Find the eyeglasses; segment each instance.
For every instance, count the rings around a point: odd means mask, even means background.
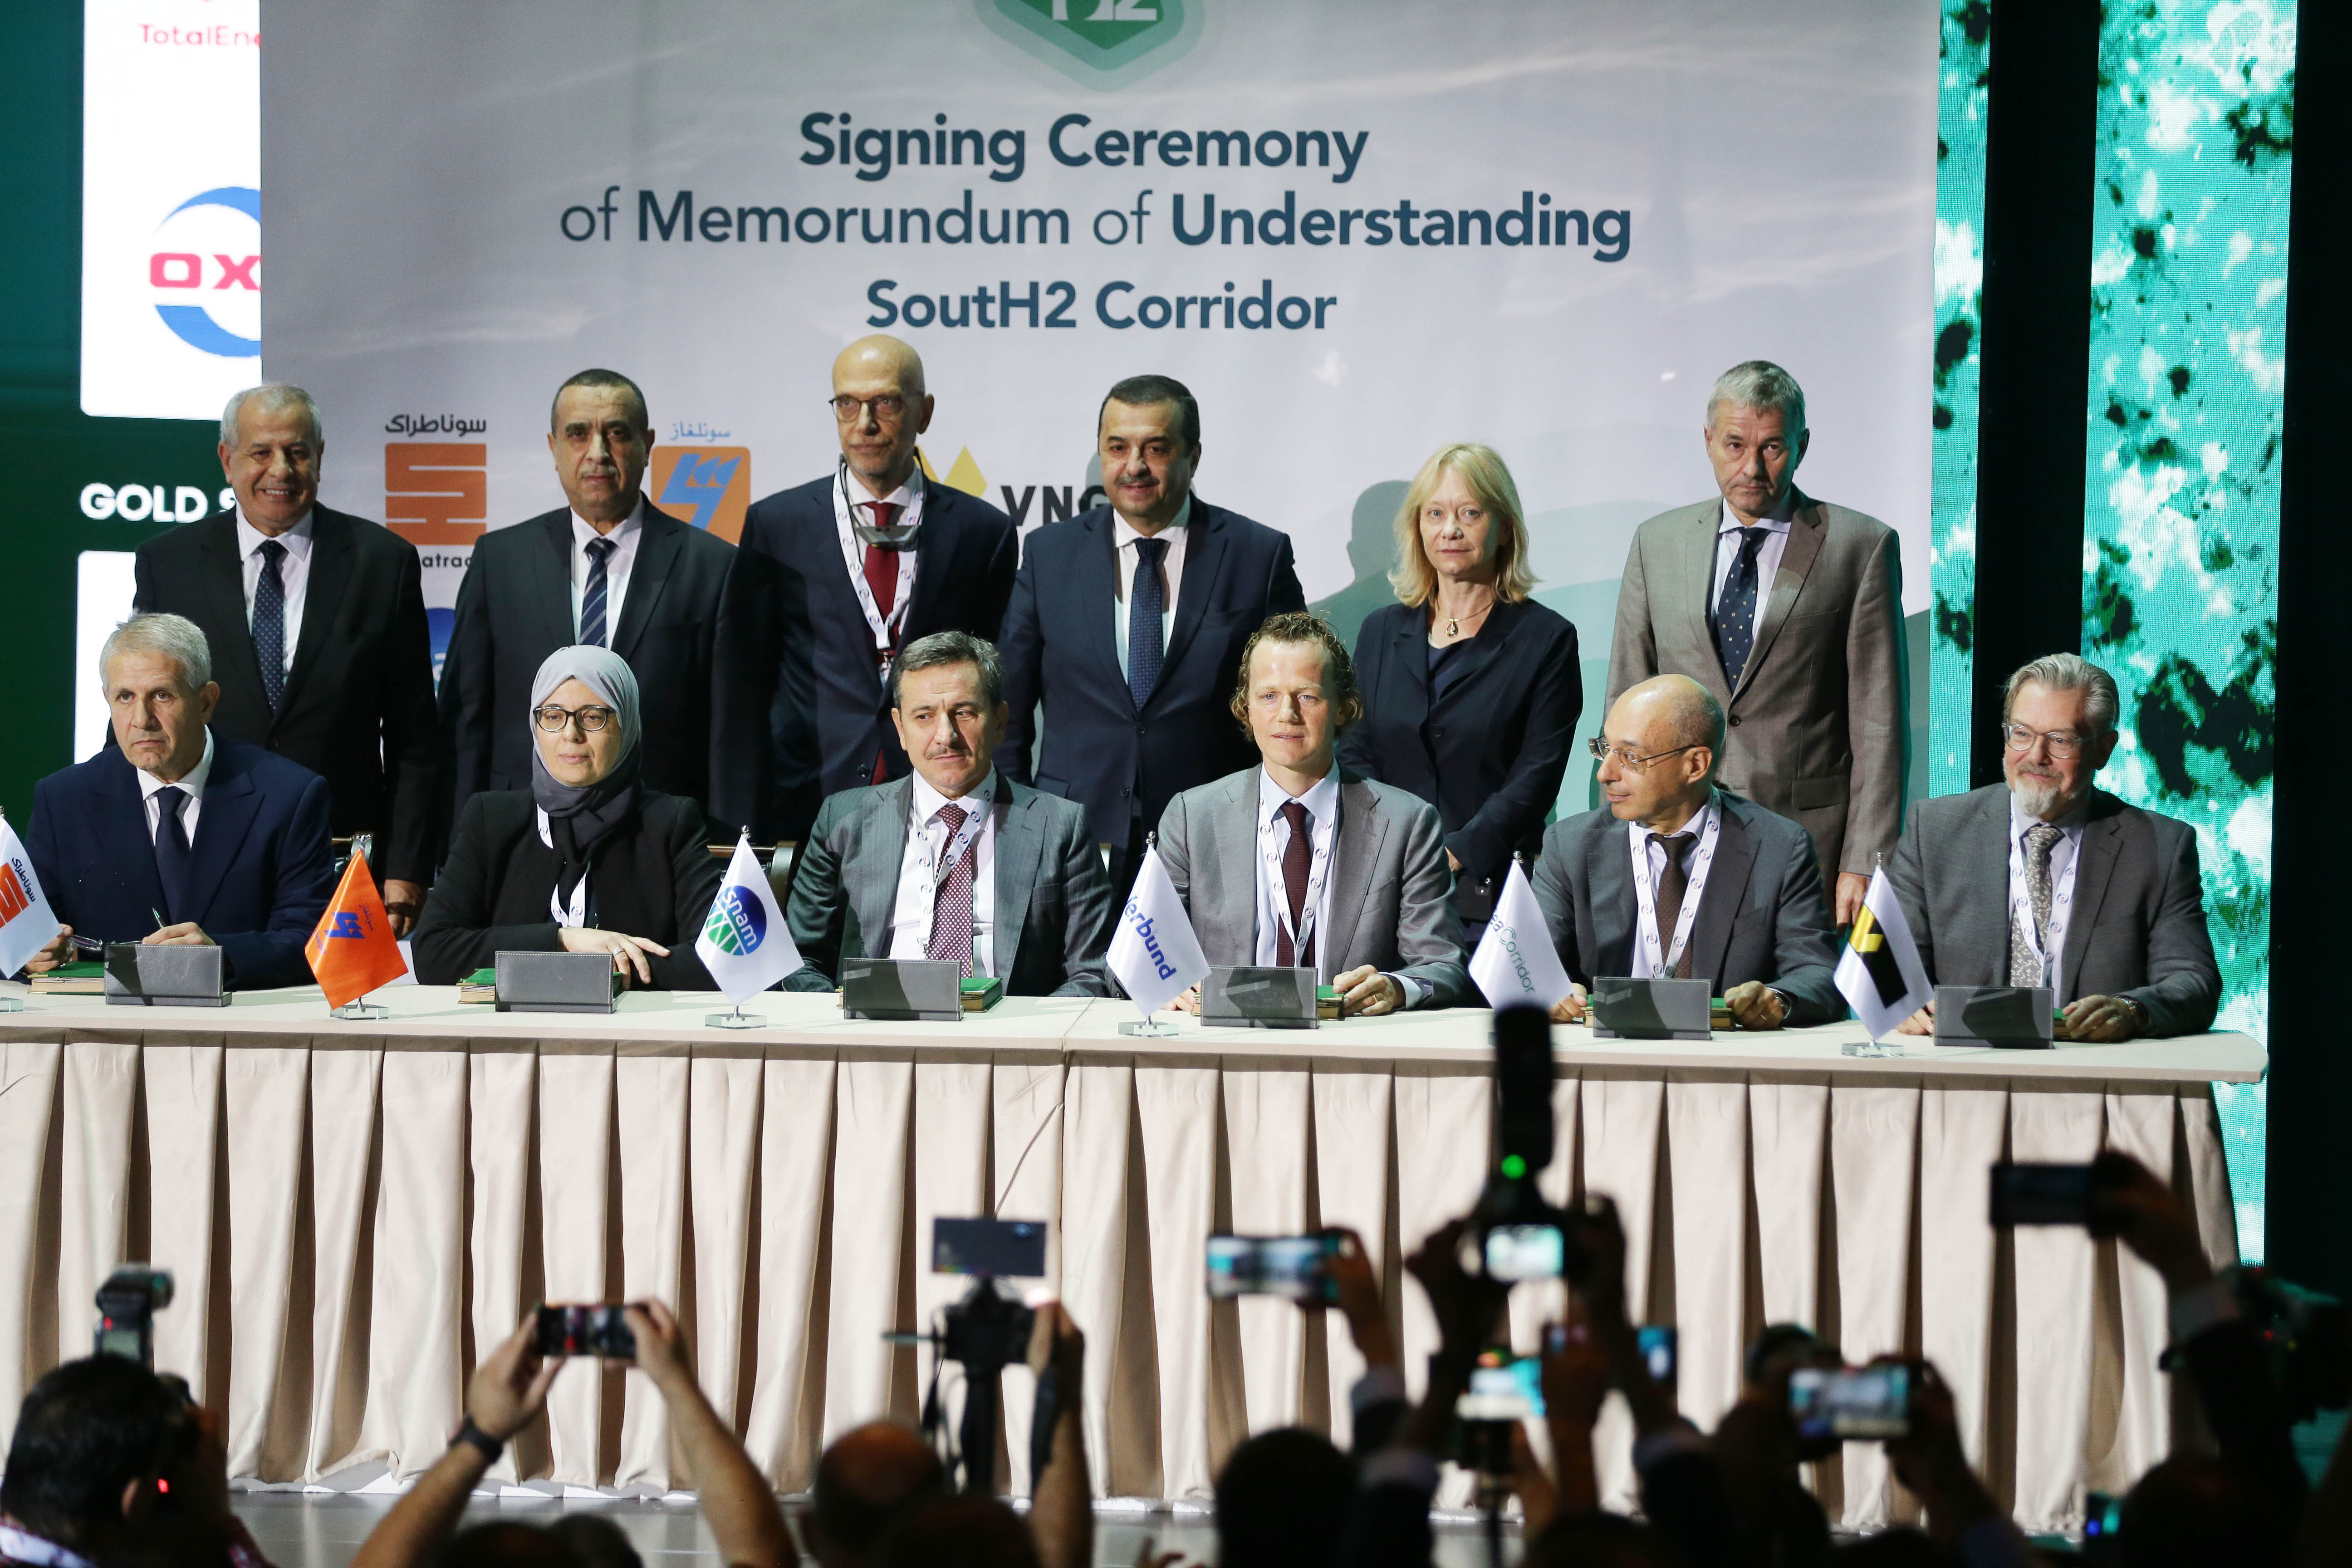
[[[614,721],[615,713],[612,708],[597,706],[571,710],[550,704],[534,710],[534,720],[539,730],[551,733],[562,732],[575,718],[583,733],[600,732]]]
[[[2001,730],[2007,748],[2011,752],[2022,755],[2031,752],[2037,741],[2045,742],[2049,755],[2055,760],[2072,760],[2080,754],[2086,742],[2086,737],[2069,731],[2038,731],[2018,723],[2011,722],[2002,724]]]
[[[1588,739],[1588,750],[1596,762],[1605,763],[1613,755],[1622,770],[1636,775],[1644,773],[1649,763],[1692,749],[1699,743],[1691,743],[1643,757],[1608,744],[1598,736]]]
[[[907,405],[905,398],[898,395],[885,395],[863,399],[846,395],[839,395],[829,400],[838,422],[850,423],[860,419],[862,409],[870,409],[877,421],[887,422],[895,421],[904,414]]]

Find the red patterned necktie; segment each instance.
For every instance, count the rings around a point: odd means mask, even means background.
[[[886,625],[895,605],[899,566],[899,550],[877,544],[867,544],[864,558],[864,574],[878,611]],[[873,501],[862,503],[872,515],[874,528],[886,531],[892,527],[901,508],[897,502]],[[877,785],[887,779],[887,744],[877,749],[869,781]],[[887,670],[890,657],[887,651],[877,648],[877,659]]]
[[[1312,850],[1309,830],[1310,815],[1301,802],[1294,800],[1285,803],[1278,812],[1289,825],[1290,836],[1283,855],[1283,876],[1290,919],[1289,928],[1277,930],[1276,963],[1277,967],[1314,966],[1316,936],[1309,931],[1302,952],[1295,954],[1290,932],[1299,928],[1305,910]]]
[[[925,954],[929,959],[960,961],[961,978],[971,978],[974,974],[973,952],[974,917],[973,891],[974,864],[977,858],[976,840],[965,849],[948,876],[936,884],[934,910]],[[952,851],[956,837],[970,814],[963,808],[951,804],[943,805],[932,819],[947,826],[945,853]]]

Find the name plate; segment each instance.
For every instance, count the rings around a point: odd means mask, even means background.
[[[1710,1039],[1712,979],[1597,977],[1588,1001],[1593,1020],[1592,1032],[1596,1038],[1705,1041]]]
[[[610,1014],[615,1012],[624,982],[609,953],[589,952],[503,951],[495,955],[495,1007],[498,1012],[517,1011],[574,1014]]]
[[[2054,1049],[2054,994],[2050,987],[2033,987],[1937,985],[1935,992],[1935,1041],[1936,1045],[2010,1049]]]
[[[1317,1028],[1319,1017],[1318,973],[1314,968],[1214,965],[1201,988],[1201,1021],[1207,1027]]]
[[[956,1022],[963,1017],[964,1005],[960,963],[950,961],[874,958],[844,960],[841,972],[843,1005],[845,1017],[882,1021]]]
[[[130,942],[108,943],[104,955],[104,995],[107,1005],[222,1007],[227,1005],[225,981],[225,955],[218,946],[146,945]]]

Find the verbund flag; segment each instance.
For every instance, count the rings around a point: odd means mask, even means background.
[[[716,894],[696,943],[696,951],[719,991],[737,1005],[802,967],[803,962],[747,836],[740,837],[721,887]]]
[[[1881,1039],[1931,999],[1933,994],[1902,910],[1883,868],[1874,870],[1862,910],[1858,910],[1834,974],[1836,984],[1875,1040]]]
[[[1571,993],[1572,983],[1559,960],[1523,866],[1515,858],[1486,929],[1471,961],[1468,971],[1493,1008],[1530,1004],[1549,1009]]]
[[[0,979],[15,973],[58,934],[61,927],[45,900],[27,852],[5,816],[0,816]]]
[[[341,1007],[403,977],[407,971],[364,856],[355,850],[338,887],[306,946],[306,956],[331,1007]]]
[[[1108,969],[1147,1018],[1208,975],[1209,967],[1182,904],[1153,845],[1148,848],[1129,897],[1119,915],[1108,954]]]

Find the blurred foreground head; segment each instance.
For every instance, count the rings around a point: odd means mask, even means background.
[[[806,1549],[824,1568],[866,1568],[876,1563],[887,1535],[946,1493],[945,1477],[936,1454],[915,1430],[895,1422],[877,1421],[846,1432],[826,1449],[817,1468],[810,1510],[803,1519]]]

